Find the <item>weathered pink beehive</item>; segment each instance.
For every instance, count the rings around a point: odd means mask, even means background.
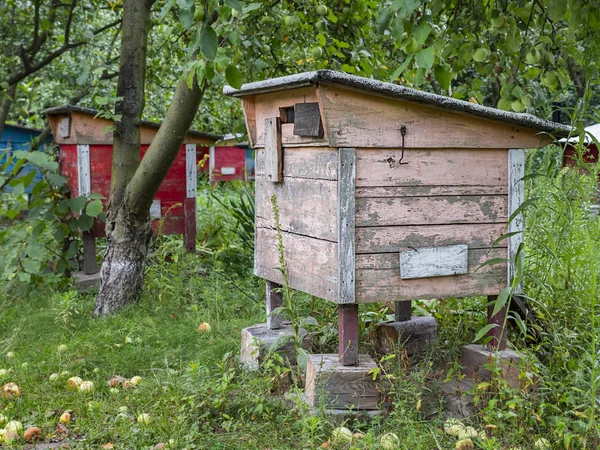
[[[510,277],[511,268],[506,263],[477,267],[490,258],[512,258],[521,240],[521,233],[502,241],[490,250],[490,245],[505,232],[522,230],[522,219],[518,216],[507,229],[508,219],[523,200],[524,149],[537,147],[553,140],[545,135],[561,126],[529,115],[512,113],[386,83],[331,71],[316,71],[244,85],[239,91],[227,87],[225,93],[242,98],[247,129],[252,147],[257,150],[255,274],[273,283],[282,283],[272,197],[276,196],[288,278],[290,287],[340,304],[340,354],[343,365],[357,364],[357,307],[359,303],[498,294]]]

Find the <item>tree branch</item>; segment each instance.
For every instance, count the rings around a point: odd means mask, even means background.
[[[63,46],[47,55],[41,61],[34,65],[32,65],[9,77],[9,78],[6,82],[10,85],[18,83],[31,74],[36,72],[51,63],[55,59],[59,57],[67,51],[81,46],[87,43],[87,41],[80,41],[72,43],[68,43],[65,38],[65,43]],[[92,34],[97,35],[121,23],[121,18],[97,30]],[[3,90],[0,86],[0,92]]]

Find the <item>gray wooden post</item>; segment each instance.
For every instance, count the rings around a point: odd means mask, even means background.
[[[272,314],[272,311],[283,305],[283,294],[281,291],[282,286],[276,283],[266,280],[266,311],[267,317],[266,321],[268,329],[277,329],[281,328],[283,321],[283,317],[280,315]]]
[[[412,300],[406,301],[399,301],[395,302],[395,306],[394,313],[396,322],[402,322],[411,320],[412,314]]]
[[[83,250],[83,272],[87,275],[91,275],[97,273],[99,269],[96,262],[96,240],[94,235],[93,230],[82,232]]]

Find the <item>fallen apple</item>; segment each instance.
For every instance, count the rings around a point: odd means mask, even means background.
[[[146,413],[141,413],[137,418],[137,422],[141,424],[148,425],[151,423],[151,419],[150,415]]]
[[[134,376],[129,380],[132,385],[136,386],[141,383],[142,379],[140,376]]]
[[[18,398],[21,394],[21,392],[19,386],[15,383],[10,382],[12,383],[7,383],[1,387],[3,397],[7,398],[11,397],[14,398]]]
[[[345,445],[351,443],[353,434],[352,431],[345,427],[339,427],[334,429],[331,435],[331,444],[339,446]]]
[[[52,373],[49,378],[50,383],[51,382],[54,382],[58,380],[60,376],[59,375],[58,373]]]
[[[157,443],[153,448],[153,450],[163,450],[165,448],[165,444],[163,443]]]
[[[41,440],[42,438],[42,432],[40,428],[36,427],[29,427],[24,433],[23,438],[28,442],[36,442]]]
[[[380,441],[381,445],[384,450],[395,450],[399,448],[400,446],[400,440],[398,436],[396,434],[392,433],[387,433],[382,436]]]
[[[95,388],[95,386],[93,382],[91,381],[82,381],[80,385],[79,386],[79,391],[82,392],[93,392]]]
[[[475,438],[479,437],[479,435],[477,431],[474,427],[468,426],[467,427],[461,428],[457,436],[459,440],[470,438]]]
[[[62,413],[59,419],[60,422],[65,423],[65,424],[70,422],[71,420],[71,413],[67,411],[63,412],[65,413]]]
[[[460,432],[464,427],[464,426],[461,422],[456,419],[452,418],[450,418],[445,421],[444,426],[444,432],[449,435],[452,436],[457,437]]]
[[[5,428],[7,432],[11,432],[21,433],[23,430],[23,426],[21,422],[17,421],[11,421],[6,424]]]
[[[112,377],[107,383],[109,387],[115,387],[120,385],[126,380],[125,378],[118,375],[116,375]]]
[[[135,389],[135,385],[129,380],[128,379],[124,381],[122,385],[124,389]]]
[[[6,376],[9,373],[8,370],[3,368],[4,369],[0,369],[0,377]]]
[[[128,413],[128,407],[126,406],[122,406],[118,408],[118,411],[121,413]]]
[[[198,331],[207,333],[211,331],[211,327],[208,323],[204,322],[198,327]]]
[[[0,415],[0,425],[2,425],[6,423],[7,421],[8,423],[8,419],[5,415],[1,414]]]
[[[9,359],[14,359],[15,357],[15,356],[14,352],[10,351],[6,353],[6,358]]]
[[[68,387],[75,389],[79,389],[79,386],[82,384],[83,380],[79,377],[75,376],[68,379],[67,382]]]
[[[467,439],[462,439],[457,441],[455,447],[456,450],[474,450],[474,445],[471,439],[469,438],[465,438]]]
[[[61,353],[65,352],[68,348],[69,347],[65,344],[62,344],[57,347],[58,352]]]
[[[4,436],[4,443],[8,445],[11,445],[19,439],[19,434],[13,431],[9,431],[7,430],[5,435]]]
[[[550,449],[551,447],[550,442],[545,438],[538,438],[534,443],[534,448],[537,450],[541,450]]]

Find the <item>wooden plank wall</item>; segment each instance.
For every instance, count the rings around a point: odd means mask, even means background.
[[[332,85],[320,84],[316,91],[324,122],[325,136],[332,147],[390,148],[399,147],[402,140],[400,128],[406,125],[405,148],[460,148],[483,149],[506,148],[535,148],[552,142],[552,139],[531,129],[511,125],[443,109],[370,94]]]
[[[338,264],[337,227],[337,149],[321,147],[308,149],[284,148],[283,155],[283,179],[279,184],[265,180],[265,157],[263,149],[257,149],[256,156],[256,232],[255,271],[256,275],[271,281],[283,284],[283,278],[280,267],[275,218],[271,199],[272,195],[276,195],[278,204],[289,287],[332,301],[337,301],[337,268]]]
[[[186,197],[186,147],[184,144],[155,197],[161,204],[161,217],[168,216],[163,223],[162,234],[183,234],[185,226],[184,219],[184,201]],[[91,193],[101,193],[104,197],[103,203],[105,208],[110,194],[112,158],[112,145],[89,145]],[[60,144],[60,172],[67,177],[71,197],[80,196],[78,178],[77,145],[70,145]],[[96,237],[104,236],[104,224],[97,221],[94,228]],[[142,145],[140,152],[142,158],[149,145]],[[158,220],[152,220],[153,227],[156,231],[158,227]]]
[[[288,107],[292,107],[297,103],[312,103],[317,102],[315,88],[311,86],[307,87],[284,91],[268,93],[259,95],[255,98],[246,100],[245,98],[243,103],[246,122],[254,148],[260,148],[264,146],[265,142],[265,119],[280,117],[280,108]],[[304,146],[327,145],[327,139],[323,137],[300,136],[294,134],[294,123],[281,123],[281,141],[284,146]]]
[[[496,238],[505,233],[508,214],[508,151],[504,149],[477,150],[469,149],[420,149],[406,150],[403,162],[408,164],[398,165],[401,149],[357,149],[356,206],[356,296],[358,303],[497,294],[506,284],[506,264],[486,266],[475,272],[476,268],[487,259],[507,256],[506,240],[490,251],[489,246]],[[401,280],[399,268],[399,252],[420,248],[445,246],[459,244],[468,244],[468,274],[462,275]]]

